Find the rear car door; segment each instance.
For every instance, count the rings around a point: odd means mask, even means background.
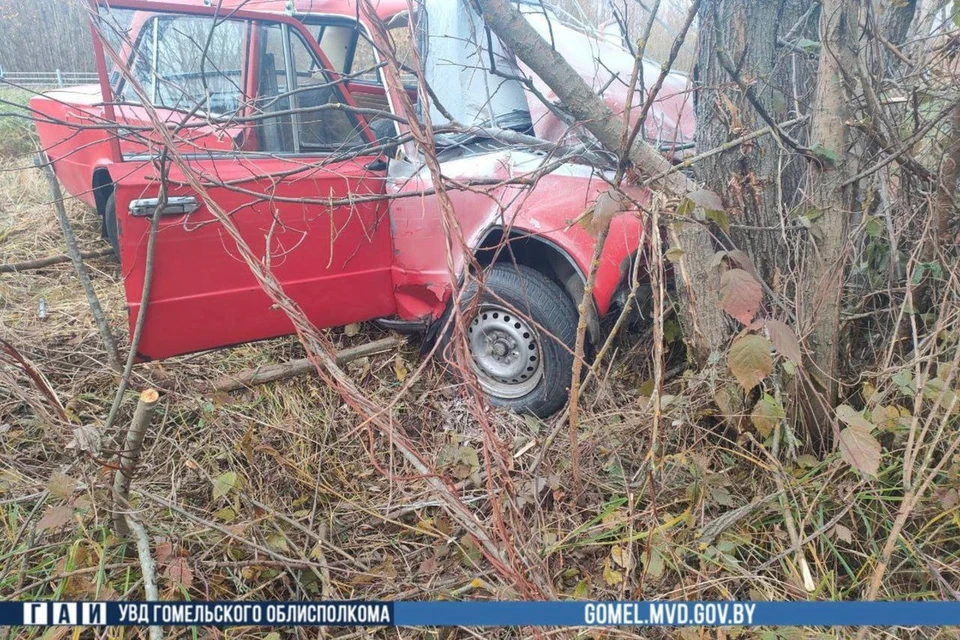
[[[140,307],[148,267],[153,271],[147,315],[137,355],[153,359],[288,334],[293,325],[262,289],[215,211],[228,215],[250,249],[315,325],[326,328],[396,314],[391,275],[392,246],[384,192],[385,164],[373,151],[369,130],[319,49],[299,23],[285,17],[235,11],[220,16],[212,6],[166,11],[144,0],[113,0],[100,8],[98,25],[105,54],[104,91],[116,104],[120,155],[112,169],[117,228],[131,328]],[[151,218],[160,201],[162,175],[166,175],[166,204],[161,213],[152,267],[146,265]],[[173,151],[159,142],[163,138],[174,139]]]

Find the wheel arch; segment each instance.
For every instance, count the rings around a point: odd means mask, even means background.
[[[474,251],[474,255],[481,268],[497,263],[516,263],[529,267],[541,273],[560,286],[576,306],[580,306],[586,283],[586,277],[577,263],[563,248],[546,238],[515,229],[506,229],[500,226],[495,226],[488,229]],[[599,344],[601,339],[601,331],[596,302],[591,299],[587,327],[588,337],[593,345]]]
[[[101,221],[101,229],[103,237],[106,237],[106,228],[105,217],[106,205],[109,198],[114,189],[114,183],[108,167],[100,166],[94,170],[92,178],[92,183],[91,187],[94,197],[96,209]]]

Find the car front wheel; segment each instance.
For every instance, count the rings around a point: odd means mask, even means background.
[[[521,265],[495,264],[486,271],[485,285],[481,290],[475,282],[470,284],[464,294],[462,303],[470,368],[492,404],[547,418],[567,402],[572,373],[578,314],[576,306],[559,286],[539,272]],[[453,360],[453,330],[452,325],[444,339],[444,354],[456,372],[458,366]]]
[[[116,260],[120,260],[119,236],[118,230],[115,195],[111,193],[106,202],[104,213],[104,225],[107,238],[113,250]]]

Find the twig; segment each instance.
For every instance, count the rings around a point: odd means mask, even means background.
[[[18,273],[31,270],[41,269],[50,266],[67,262],[71,262],[72,258],[68,255],[55,256],[25,261],[17,263],[0,264],[0,273]],[[110,247],[98,250],[79,253],[82,259],[93,259],[112,255],[113,251]]]
[[[146,601],[159,601],[159,595],[157,584],[155,563],[151,554],[149,537],[144,527],[129,512],[124,515],[125,524],[134,535],[142,571]],[[149,630],[150,640],[162,640],[163,636],[162,628],[158,626],[150,626]]]
[[[806,157],[819,161],[813,153],[794,139],[784,131],[780,127],[767,111],[754,92],[753,87],[745,82],[741,77],[733,61],[726,51],[718,49],[716,52],[719,63],[739,87],[758,114],[768,126],[778,139],[798,153]]]
[[[147,389],[142,392],[130,426],[127,432],[124,448],[120,458],[119,466],[114,477],[114,489],[120,500],[120,504],[115,504],[113,516],[115,531],[119,536],[127,536],[130,532],[127,528],[127,520],[124,513],[121,509],[121,505],[129,502],[129,492],[131,483],[139,461],[145,435],[150,423],[153,412],[159,399],[159,393],[153,389]]]
[[[152,217],[146,251],[144,277],[140,304],[134,328],[130,335],[129,350],[115,397],[104,426],[105,431],[110,429],[114,424],[132,373],[147,313],[152,285],[154,266],[154,255],[160,217],[167,203],[167,167],[166,163],[167,151],[163,150],[158,160],[160,179],[160,187],[157,204]]]
[[[67,247],[67,253],[72,261],[76,270],[105,347],[109,366],[117,372],[121,371],[120,361],[116,342],[110,329],[104,313],[85,267],[72,226],[67,216],[60,187],[49,160],[42,152],[35,158],[35,164],[43,173],[46,178],[50,188],[55,211],[62,230]]]
[[[212,382],[209,389],[213,392],[224,392],[237,390],[248,386],[263,384],[306,374],[316,371],[314,364],[308,359],[304,358],[284,363],[270,365],[249,369],[233,374],[228,375]],[[393,337],[389,337],[339,351],[335,355],[337,364],[342,365],[361,358],[389,351],[400,344],[400,339]]]

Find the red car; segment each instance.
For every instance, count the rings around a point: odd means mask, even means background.
[[[357,0],[164,0],[112,0],[101,4],[97,20],[101,85],[53,91],[31,101],[40,138],[65,189],[96,208],[121,263],[131,324],[138,314],[144,282],[147,241],[160,190],[158,118],[167,128],[188,168],[169,162],[167,202],[160,215],[148,312],[137,354],[142,360],[155,359],[289,334],[293,327],[284,312],[274,307],[238,254],[236,245],[204,203],[207,196],[226,212],[289,295],[319,328],[378,319],[390,327],[446,336],[448,311],[473,255],[484,269],[483,290],[470,283],[460,301],[469,314],[467,339],[477,379],[494,404],[546,416],[565,404],[570,380],[579,303],[594,250],[594,237],[576,221],[608,187],[603,172],[586,165],[558,161],[536,146],[517,144],[533,134],[556,140],[568,133],[562,121],[507,74],[465,67],[485,65],[450,32],[475,32],[479,18],[445,10],[465,3],[427,1],[425,15],[408,16],[406,0],[374,0],[403,60],[416,50],[424,62],[427,80],[449,112],[432,106],[439,158],[463,243],[447,234],[429,172],[408,136],[399,98],[417,99],[416,75],[404,72],[402,86],[390,86]],[[600,337],[599,318],[615,307],[644,234],[640,214],[627,212],[614,218],[597,272],[588,332],[594,341]],[[670,79],[644,133],[670,149],[689,147],[692,124],[684,77]],[[592,82],[606,84],[608,101],[622,106],[626,88],[605,80],[584,56],[573,61]],[[604,50],[604,74],[633,67],[631,56]],[[495,47],[481,56],[509,66],[509,57]],[[445,125],[440,113],[455,113],[460,129]],[[495,130],[513,130],[511,145],[498,140]],[[205,198],[192,189],[190,177],[201,181]],[[450,68],[449,56],[462,55],[460,68]]]

